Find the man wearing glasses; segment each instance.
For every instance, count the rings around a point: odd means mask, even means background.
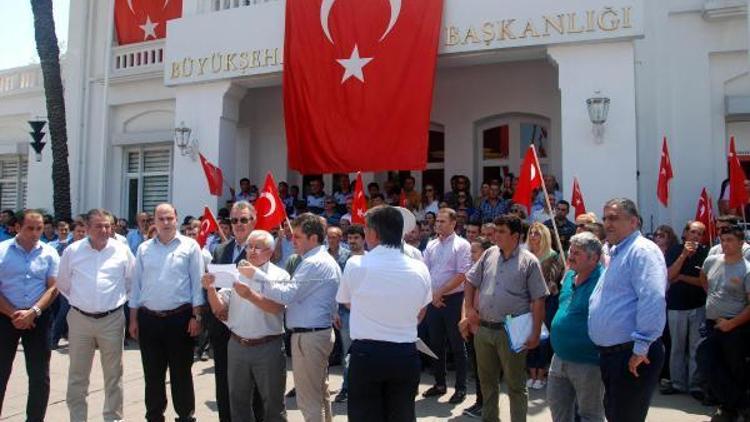
[[[214,355],[216,396],[220,422],[231,420],[227,366],[227,348],[231,333],[223,321],[227,319],[227,312],[220,307],[215,311],[212,306],[212,312],[206,312],[205,324],[209,333],[209,339]],[[216,247],[213,257],[213,264],[236,264],[241,260],[246,258],[245,244],[256,223],[256,210],[248,201],[240,201],[233,204],[230,215],[232,238]]]
[[[266,289],[266,284],[255,277],[242,277],[233,289],[222,289],[217,292],[213,285],[214,277],[211,273],[202,276],[211,310],[216,314],[227,314],[226,323],[231,338],[226,346],[229,372],[228,377],[229,399],[232,419],[239,421],[243,420],[286,421],[284,394],[286,375],[286,358],[283,352],[283,316],[284,306],[267,299],[255,302],[248,301],[250,287],[262,294]],[[262,230],[250,232],[244,251],[250,264],[262,270],[276,282],[288,281],[290,277],[287,272],[269,262],[274,250],[274,240],[270,233]],[[239,265],[241,274],[245,267],[243,262]]]

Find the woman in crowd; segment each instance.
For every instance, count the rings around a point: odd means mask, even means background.
[[[557,309],[560,289],[560,283],[564,270],[564,265],[559,254],[551,248],[552,241],[550,231],[544,224],[536,222],[530,225],[527,237],[528,250],[534,254],[540,261],[544,278],[547,283],[550,294],[546,299],[545,320],[547,327],[551,326],[551,322]],[[528,388],[541,389],[546,385],[546,375],[547,367],[551,358],[549,339],[544,339],[536,349],[529,351],[527,358],[527,364],[530,374],[527,384]]]
[[[433,215],[437,215],[439,201],[438,200],[438,193],[435,189],[433,185],[429,184],[424,186],[422,204],[422,208],[421,213],[423,213],[423,218],[426,217],[426,214],[431,212]]]
[[[654,232],[653,237],[654,242],[658,245],[662,253],[666,253],[670,248],[679,243],[679,241],[673,229],[668,225],[659,225]]]

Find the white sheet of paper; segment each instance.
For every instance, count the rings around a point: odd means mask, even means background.
[[[431,350],[421,338],[418,338],[418,339],[416,343],[417,350],[422,353],[437,360],[438,358],[435,353]]]
[[[232,288],[234,282],[239,280],[240,274],[234,264],[208,264],[208,273],[215,275],[215,281],[214,286],[217,288]]]

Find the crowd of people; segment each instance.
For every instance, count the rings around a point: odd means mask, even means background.
[[[529,389],[545,390],[553,421],[644,421],[654,392],[689,395],[717,409],[715,421],[748,420],[748,341],[750,314],[750,249],[738,217],[727,213],[717,219],[718,236],[710,240],[702,223],[689,221],[679,237],[670,226],[660,226],[651,234],[644,234],[638,208],[630,199],[608,200],[600,217],[588,212],[572,219],[553,176],[544,177],[548,196],[536,192],[531,210],[512,201],[515,184],[512,176],[482,183],[475,200],[468,177],[458,175],[443,196],[429,183],[417,193],[414,178],[369,184],[366,225],[351,224],[353,183],[344,176],[328,195],[321,179],[312,179],[300,198],[300,188],[281,182],[277,187],[291,220],[271,232],[255,229],[257,189],[245,178],[227,208],[217,211],[221,231],[211,235],[202,249],[196,241],[202,221],[189,216],[181,219],[170,203],[136,215],[133,226],[103,209],[94,209],[72,221],[56,221],[35,210],[0,212],[0,333],[0,377],[0,411],[19,340],[23,342],[29,380],[27,420],[43,420],[49,394],[49,354],[67,338],[69,361],[67,401],[72,421],[88,420],[87,394],[94,351],[100,349],[105,388],[104,421],[123,419],[122,354],[126,341],[138,341],[144,371],[146,420],[163,421],[167,403],[165,376],[169,369],[172,403],[180,421],[194,420],[195,400],[191,367],[196,359],[214,358],[218,420],[286,421],[285,393],[288,355],[291,361],[297,404],[306,421],[330,421],[332,417],[328,372],[330,364],[344,365],[344,383],[332,400],[345,403],[352,421],[415,421],[414,403],[423,369],[431,370],[433,385],[421,394],[427,400],[448,394],[447,371],[455,370],[455,382],[446,406],[456,406],[466,401],[470,377],[475,381],[476,402],[463,411],[468,416],[499,422],[499,384],[507,385],[512,422],[526,421]],[[219,275],[208,271],[208,264],[235,264],[234,284],[217,287]],[[422,339],[436,358],[418,353]]]

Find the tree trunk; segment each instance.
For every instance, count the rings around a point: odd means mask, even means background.
[[[65,106],[60,64],[58,42],[55,32],[52,4],[52,0],[31,0],[31,4],[34,18],[35,39],[43,76],[53,160],[52,165],[53,200],[54,214],[57,219],[64,218],[69,219],[72,213],[70,198],[70,174],[69,170]]]

